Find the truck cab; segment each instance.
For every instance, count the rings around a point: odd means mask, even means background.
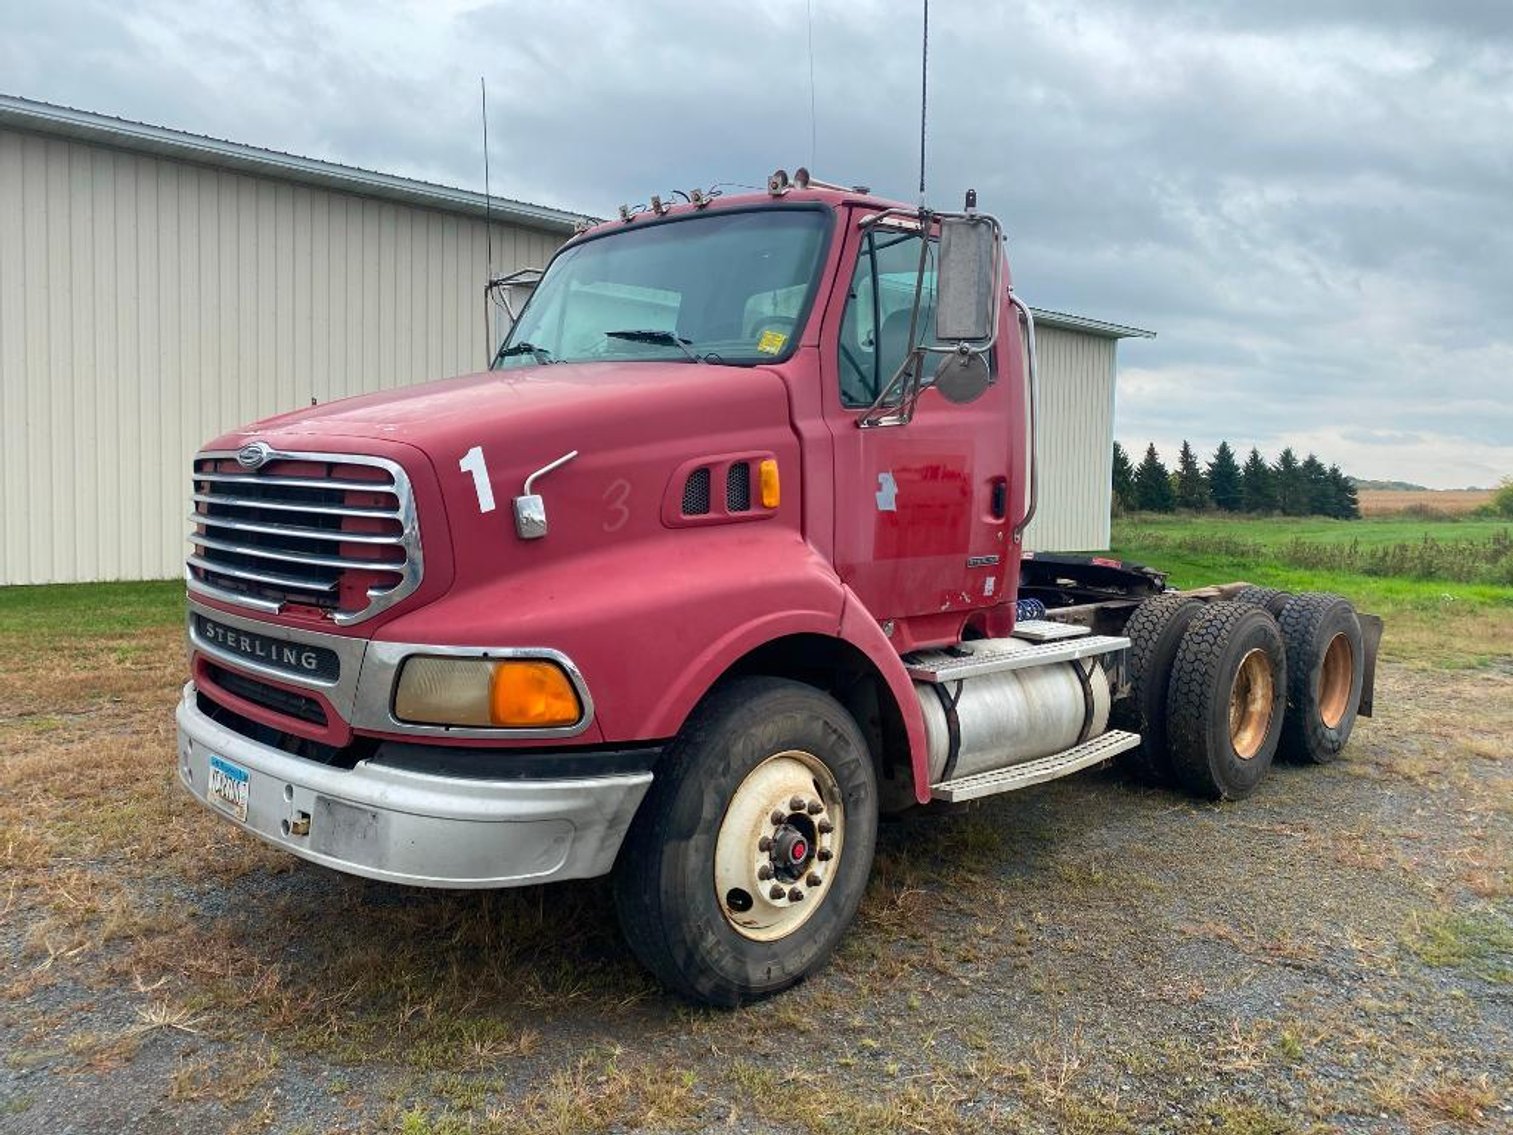
[[[1023,534],[1034,507],[1033,318],[1012,290],[997,222],[974,208],[937,212],[778,172],[763,193],[660,202],[581,232],[557,252],[486,372],[294,411],[220,436],[195,457],[188,578],[190,678],[177,711],[179,777],[195,798],[258,837],[314,863],[374,879],[430,887],[502,887],[614,874],[614,897],[631,949],[663,981],[691,998],[729,1005],[782,990],[822,964],[854,916],[868,876],[880,811],[987,795],[1076,771],[1142,745],[1140,713],[1109,729],[1110,713],[1157,679],[1126,672],[1124,621],[1160,585],[1144,575],[1114,603],[1072,603],[1060,618],[1020,618]],[[1269,765],[1284,719],[1286,650],[1263,634],[1243,700],[1254,719],[1233,733],[1231,763]],[[1364,652],[1357,626],[1342,699],[1355,718]],[[1248,774],[1208,777],[1214,795],[1244,795]]]

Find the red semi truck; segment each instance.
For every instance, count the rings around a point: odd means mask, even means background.
[[[1246,796],[1276,755],[1332,760],[1370,705],[1378,622],[1333,595],[1285,595],[1237,584],[1179,595],[1156,572],[1100,559],[1033,556],[1023,550],[1040,465],[1084,456],[1036,451],[1034,317],[1010,285],[999,223],[974,207],[936,212],[778,171],[764,193],[662,202],[580,232],[555,254],[487,372],[295,411],[219,436],[194,458],[188,628],[191,676],[177,710],[179,778],[195,798],[260,838],[315,863],[370,878],[433,888],[497,888],[609,874],[628,946],[659,979],[688,997],[726,1006],[783,990],[822,964],[855,916],[870,871],[879,814],[1023,788],[1128,754],[1148,775],[1208,797]]]

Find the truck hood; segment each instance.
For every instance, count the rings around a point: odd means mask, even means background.
[[[714,406],[742,388],[749,389],[756,374],[764,388],[780,380],[766,369],[672,362],[607,362],[557,364],[480,373],[353,397],[262,419],[219,438],[213,447],[233,449],[257,437],[286,448],[310,448],[309,439],[340,436],[398,441],[430,451],[436,441],[458,437],[483,426],[488,432],[507,421],[514,437],[529,437],[537,428],[555,434],[567,417],[589,424],[641,417],[652,404],[684,401],[697,390]]]

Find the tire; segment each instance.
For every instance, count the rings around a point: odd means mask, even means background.
[[[777,678],[751,677],[728,684],[707,697],[663,756],[614,867],[613,894],[622,930],[633,953],[661,982],[692,1001],[732,1008],[790,987],[823,965],[854,919],[870,874],[877,829],[877,788],[871,754],[854,720],[837,701],[812,687]]]
[[[1262,607],[1275,617],[1279,617],[1282,609],[1291,597],[1292,593],[1279,589],[1252,585],[1242,589],[1232,597],[1232,601]]]
[[[1191,793],[1207,798],[1240,799],[1252,793],[1274,760],[1282,729],[1286,697],[1286,658],[1280,631],[1274,618],[1262,607],[1230,601],[1212,603],[1192,621],[1177,651],[1168,691],[1167,712],[1170,755],[1179,782]]]
[[[1361,628],[1353,606],[1340,595],[1310,592],[1296,595],[1285,605],[1278,620],[1286,650],[1288,674],[1287,701],[1280,752],[1284,758],[1295,762],[1323,764],[1335,761],[1349,739],[1359,706],[1364,670],[1364,655]]]
[[[1112,721],[1115,727],[1141,734],[1141,745],[1133,751],[1132,765],[1143,779],[1160,784],[1171,784],[1174,777],[1168,750],[1167,723],[1167,692],[1172,664],[1182,637],[1195,616],[1205,608],[1203,600],[1181,595],[1162,595],[1142,601],[1128,621],[1123,632],[1131,641],[1127,670],[1131,694],[1115,704]]]

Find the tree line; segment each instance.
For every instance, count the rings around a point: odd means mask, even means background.
[[[1113,447],[1112,491],[1116,510],[1170,513],[1179,510],[1203,511],[1213,509],[1236,513],[1278,513],[1291,516],[1316,515],[1344,519],[1360,518],[1356,487],[1335,463],[1326,467],[1312,452],[1300,461],[1291,447],[1284,448],[1274,463],[1268,463],[1254,446],[1242,466],[1227,441],[1221,441],[1211,460],[1201,466],[1190,444],[1184,439],[1175,471],[1168,470],[1151,443],[1138,467],[1132,464],[1128,454],[1116,440]]]

